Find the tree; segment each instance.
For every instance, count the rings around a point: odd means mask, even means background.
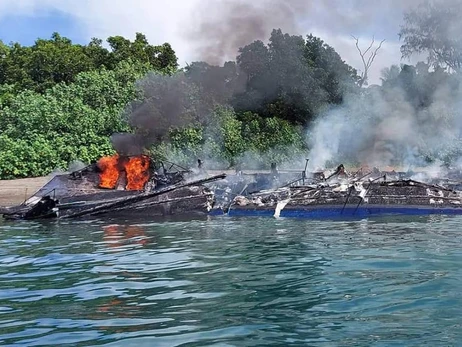
[[[398,88],[398,93],[404,93],[406,97],[406,101],[410,103],[416,111],[422,110],[431,106],[434,101],[435,97],[441,98],[441,92],[444,91],[448,98],[452,95],[448,92],[456,93],[459,89],[459,79],[454,75],[450,74],[440,67],[431,69],[429,64],[422,62],[418,62],[415,66],[406,64],[400,66],[394,65],[388,68],[382,70],[382,83],[383,91],[387,92],[392,90]]]
[[[54,85],[61,82],[70,83],[78,73],[92,69],[93,65],[91,60],[85,53],[84,46],[73,44],[71,40],[61,36],[55,32],[50,40],[38,39],[32,47],[30,59],[29,63],[25,66],[32,80],[36,83],[38,91],[42,92]]]
[[[392,65],[381,70],[381,76],[382,85],[383,87],[387,87],[397,79],[400,73],[400,66],[396,65]]]
[[[0,40],[0,84],[7,84],[13,86],[16,92],[28,89],[43,93],[48,89],[61,82],[72,83],[77,75],[82,72],[96,70],[103,67],[110,70],[116,69],[118,64],[123,61],[139,62],[145,64],[149,64],[151,70],[163,73],[170,74],[178,69],[177,58],[173,49],[168,43],[156,46],[150,45],[143,34],[137,33],[134,43],[120,36],[109,37],[107,40],[112,50],[105,49],[102,44],[102,39],[92,38],[88,45],[75,44],[69,39],[55,32],[50,39],[37,39],[33,45],[29,47],[14,43],[5,46]]]
[[[326,96],[320,89],[313,77],[313,72],[304,55],[305,47],[305,40],[300,36],[292,36],[285,34],[279,29],[272,31],[267,49],[258,41],[240,49],[240,54],[237,59],[239,66],[247,75],[248,79],[245,91],[236,95],[234,99],[233,104],[238,111],[252,111],[267,117],[276,116],[297,123],[306,123],[313,115],[317,107],[316,101],[324,102]]]
[[[310,34],[306,39],[306,45],[305,56],[308,60],[310,65],[315,71],[316,78],[320,81],[322,88],[326,90],[328,94],[328,103],[339,104],[343,102],[343,96],[348,93],[354,92],[355,86],[359,79],[356,70],[344,62],[339,54],[330,46],[322,40]]]
[[[382,40],[376,48],[373,48],[375,41],[374,37],[366,50],[362,51],[359,45],[359,39],[352,35],[352,36],[356,43],[355,44],[361,58],[363,65],[363,72],[362,72],[358,83],[360,87],[367,85],[368,77],[368,72],[374,61],[376,56],[382,45],[385,40]]]
[[[58,168],[65,169],[70,162],[77,159],[89,163],[113,152],[109,137],[115,132],[126,132],[131,130],[126,120],[121,116],[124,109],[129,102],[139,97],[135,82],[139,79],[150,69],[149,65],[138,62],[123,61],[112,70],[89,71],[78,74],[73,83],[60,83],[42,93],[26,90],[10,98],[7,105],[1,105],[0,118],[0,179],[45,175]]]
[[[93,68],[97,69],[103,66],[109,69],[114,69],[116,64],[114,58],[111,54],[108,49],[104,48],[102,45],[103,41],[98,38],[92,38],[90,42],[87,46],[84,46],[84,50],[86,55],[91,59]]]
[[[407,58],[416,53],[420,53],[424,52],[428,53],[428,61],[430,65],[447,67],[454,71],[459,71],[462,67],[462,38],[460,34],[462,31],[462,23],[459,16],[462,12],[462,2],[455,0],[448,0],[444,1],[439,0],[431,2],[426,1],[404,15],[404,24],[399,32],[399,36],[404,42],[400,49],[403,57]]]
[[[173,73],[178,68],[177,58],[174,51],[168,42],[158,46],[150,45],[145,35],[141,33],[136,33],[136,36],[133,42],[121,36],[117,36],[109,37],[107,40],[112,50],[111,54],[114,58],[116,62],[129,59],[136,60],[144,63],[148,63],[157,71],[161,71],[167,73]]]
[[[247,73],[247,81],[253,80],[259,76],[263,76],[269,67],[270,63],[270,56],[268,48],[262,41],[258,40],[245,46],[239,50],[240,54],[237,58],[237,63],[241,69]]]
[[[19,89],[32,89],[36,87],[36,84],[30,75],[28,67],[30,66],[32,50],[32,47],[22,47],[19,43],[15,43],[8,46],[8,51],[4,53],[4,57],[2,60],[2,75],[1,80],[2,84],[8,84],[15,85]]]
[[[230,61],[221,66],[214,66],[204,62],[194,62],[185,68],[185,74],[188,82],[196,87],[196,96],[201,99],[197,106],[203,110],[198,112],[203,116],[210,112],[216,105],[224,105],[229,103],[235,93],[244,91],[247,77],[235,62]]]
[[[304,37],[285,34],[280,30],[273,30],[267,47],[260,41],[256,41],[240,49],[240,53],[237,59],[238,66],[247,76],[245,91],[234,96],[232,104],[238,112],[243,111],[251,111],[265,117],[277,117],[291,122],[305,125],[312,121],[319,110],[328,103],[341,103],[344,94],[353,90],[357,78],[356,71],[344,62],[332,47],[312,35],[308,35],[305,41]]]

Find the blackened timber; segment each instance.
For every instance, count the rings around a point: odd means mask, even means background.
[[[269,191],[264,191],[252,195],[236,197],[226,213],[232,216],[244,216],[259,215],[272,216],[276,214],[281,217],[317,217],[354,216],[358,215],[367,216],[375,214],[432,214],[436,213],[443,214],[462,214],[462,192],[460,191],[412,180],[404,180],[381,182],[367,181],[338,183],[334,184],[300,187],[292,187]],[[283,208],[279,207],[283,201]]]
[[[64,215],[60,218],[74,218],[86,215],[94,215],[104,213],[111,209],[115,209],[132,204],[138,203],[151,198],[155,197],[183,188],[208,183],[225,178],[227,174],[221,174],[210,177],[181,184],[173,185],[158,191],[138,194],[138,195],[126,197],[118,200],[100,204],[96,206],[87,209],[81,210],[77,212]]]

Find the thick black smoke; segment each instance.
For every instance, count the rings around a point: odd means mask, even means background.
[[[210,64],[220,64],[227,59],[234,59],[238,53],[239,48],[259,39],[265,41],[273,28],[281,28],[283,32],[294,34],[306,34],[308,30],[323,22],[325,28],[330,27],[336,33],[348,36],[358,30],[367,31],[371,24],[386,19],[385,23],[401,21],[403,10],[416,5],[420,0],[401,1],[391,0],[389,6],[380,6],[375,2],[367,0],[355,0],[351,1],[335,0],[316,1],[310,0],[262,0],[253,2],[242,0],[203,0],[198,7],[192,30],[184,29],[191,45],[197,48],[196,56]],[[205,63],[194,63],[185,71],[172,76],[163,76],[152,74],[139,83],[144,95],[143,101],[132,104],[127,113],[129,122],[137,130],[133,141],[127,141],[127,137],[113,136],[114,147],[119,151],[134,152],[166,138],[169,130],[173,127],[180,128],[195,122],[206,124],[208,115],[215,105],[228,103],[230,97],[238,90],[244,91],[245,76],[239,71],[234,63],[228,63],[224,67],[212,66]],[[396,37],[399,29],[399,23],[387,32]],[[279,71],[289,64],[281,59]],[[322,96],[306,93],[316,100],[322,100]],[[303,86],[311,86],[308,80]],[[252,103],[260,98],[251,98]],[[318,133],[319,129],[314,129],[313,133]],[[269,89],[273,84],[267,83]],[[378,33],[370,32],[371,36]]]
[[[170,76],[151,73],[137,83],[143,97],[138,101],[133,102],[126,111],[126,117],[129,124],[134,130],[134,134],[114,134],[111,138],[114,149],[120,154],[131,155],[139,155],[147,148],[162,141],[167,141],[170,130],[177,129],[196,124],[202,126],[208,126],[210,112],[218,105],[225,105],[236,92],[244,91],[246,76],[240,73],[235,63],[229,62],[221,66],[214,66],[204,63],[192,63],[183,73],[182,71]]]
[[[143,137],[137,134],[125,133],[115,133],[110,138],[112,145],[118,154],[125,156],[140,156],[143,152],[145,140]]]
[[[136,155],[142,153],[144,149],[148,147],[152,144],[162,140],[168,132],[171,127],[180,127],[191,121],[190,117],[193,112],[192,85],[188,82],[184,73],[178,73],[172,76],[168,76],[152,73],[138,83],[138,87],[142,92],[142,96],[141,100],[133,102],[126,111],[126,117],[130,126],[134,129],[135,134],[114,134],[111,138],[114,149],[120,154]]]

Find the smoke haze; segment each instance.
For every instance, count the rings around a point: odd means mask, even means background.
[[[400,86],[388,90],[374,89],[368,90],[359,96],[352,96],[342,105],[320,116],[309,133],[311,147],[310,158],[310,169],[316,169],[328,165],[332,166],[341,161],[353,165],[384,168],[390,166],[406,170],[430,165],[429,162],[448,160],[460,152],[460,142],[462,119],[461,104],[462,96],[459,92],[455,93],[449,92],[448,85],[444,84],[438,88],[433,97],[433,101],[430,106],[422,109],[417,109],[404,97],[405,92]]]
[[[221,67],[213,66],[203,63],[194,63],[188,67],[188,72],[180,71],[170,76],[151,73],[138,82],[138,87],[142,94],[141,100],[135,101],[130,104],[125,113],[128,123],[134,130],[134,134],[121,133],[111,135],[112,146],[119,154],[130,155],[139,155],[147,148],[154,144],[167,141],[170,130],[175,129],[181,129],[187,126],[198,125],[205,127],[209,125],[211,112],[218,105],[225,105],[234,94],[243,91],[245,86],[245,75],[240,75],[235,63],[230,62]]]
[[[462,116],[462,108],[461,79],[460,74],[449,74],[439,67],[429,68],[428,64],[418,63],[415,68],[410,66],[386,68],[383,72],[384,82],[382,86],[363,90],[360,96],[349,96],[343,105],[321,115],[309,133],[312,150],[312,167],[322,167],[328,163],[346,161],[352,164],[383,167],[390,166],[397,166],[405,170],[430,165],[433,172],[435,163],[458,166],[461,162]],[[453,0],[441,1],[433,1],[436,10],[430,20],[426,12],[417,23],[413,20],[411,32],[418,34],[421,29],[424,33],[422,37],[434,35],[437,42],[443,36],[446,44],[453,49],[449,66],[457,59],[457,54],[462,51],[458,34],[454,36],[454,28],[460,27],[461,3]],[[436,65],[446,65],[445,56],[440,55]],[[413,37],[411,37],[409,47],[413,47]],[[446,49],[442,46],[435,49]],[[435,64],[435,58],[431,63]]]
[[[194,59],[206,61],[211,64],[221,64],[227,60],[234,60],[239,49],[247,44],[256,40],[266,40],[272,29],[279,28],[284,32],[294,35],[304,35],[312,33],[324,39],[340,53],[350,63],[359,68],[360,64],[350,35],[369,39],[373,36],[390,41],[397,41],[399,27],[402,22],[403,12],[418,5],[426,0],[389,0],[384,3],[367,0],[355,0],[351,1],[337,0],[260,0],[256,1],[236,0],[204,0],[199,3],[194,12],[189,30],[184,31],[185,40],[192,46]],[[348,43],[344,42],[344,37],[348,39]],[[355,52],[350,55],[349,50]],[[388,49],[386,44],[383,49]]]
[[[193,44],[198,52],[198,58],[211,64],[220,65],[226,60],[235,59],[240,48],[254,41],[266,39],[273,28],[281,28],[284,32],[293,33],[300,32],[299,19],[308,14],[311,7],[310,1],[300,0],[281,1],[277,0],[246,1],[242,0],[224,0],[222,1],[203,1],[197,10],[198,22],[193,24],[192,31],[186,36]]]
[[[310,147],[310,168],[314,169],[343,162],[359,165],[377,166],[382,167],[392,165],[408,168],[425,165],[427,159],[444,158],[457,151],[462,127],[462,118],[460,105],[461,95],[448,84],[440,84],[432,94],[432,101],[427,107],[417,108],[405,95],[405,90],[400,86],[384,89],[379,87],[366,89],[359,95],[347,95],[343,104],[323,112],[309,130],[307,136]],[[403,12],[420,4],[420,0],[405,1],[391,0],[384,6],[368,0],[344,1],[339,0],[313,1],[287,1],[265,0],[254,2],[240,0],[224,1],[203,1],[196,9],[198,16],[193,28],[186,36],[196,48],[199,59],[212,64],[221,64],[228,59],[234,59],[238,53],[238,49],[258,39],[265,40],[273,28],[281,28],[283,32],[305,35],[311,31],[302,28],[315,28],[322,20],[327,33],[342,32],[346,35],[359,33],[364,36],[382,38],[396,37],[403,20]],[[152,75],[140,82],[147,101],[131,107],[130,124],[138,129],[144,145],[150,144],[164,137],[170,127],[181,127],[194,121],[206,119],[216,100],[223,105],[237,89],[218,89],[224,76],[205,75],[201,72],[195,75],[194,85],[181,73],[171,77]],[[194,104],[187,96],[199,85],[202,92],[208,84],[207,92],[197,99],[202,101]],[[387,29],[393,22],[393,29],[380,32],[367,31],[379,22],[388,22]],[[439,3],[450,4],[455,0],[448,0]],[[325,41],[336,49],[335,42]],[[386,43],[378,56],[384,53]]]

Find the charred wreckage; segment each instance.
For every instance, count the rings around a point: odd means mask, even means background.
[[[23,203],[16,206],[0,208],[0,215],[7,219],[72,218],[94,216],[139,216],[148,217],[197,213],[213,215],[245,216],[304,217],[311,218],[360,217],[393,214],[421,215],[430,214],[462,214],[462,189],[460,172],[447,174],[444,178],[420,180],[415,179],[416,174],[408,172],[382,171],[376,168],[367,172],[362,169],[354,173],[348,173],[342,164],[328,174],[324,171],[307,173],[306,166],[303,171],[279,172],[274,162],[269,172],[224,174],[210,175],[204,170],[202,161],[198,160],[198,170],[190,170],[168,162],[156,163],[148,156],[114,156],[101,158],[98,162],[78,171],[55,176],[37,192]]]
[[[196,179],[193,172],[172,163],[161,163],[157,166],[150,157],[144,155],[134,156],[123,156],[115,155],[110,157],[103,157],[97,162],[80,170],[69,173],[56,175],[36,193],[22,204],[10,207],[0,208],[0,215],[7,219],[75,218],[85,216],[119,216],[123,215],[160,216],[190,212],[207,212],[212,209],[214,201],[214,193],[203,184],[225,178],[225,174],[204,178]]]
[[[399,214],[412,215],[445,214],[462,214],[462,192],[460,184],[461,173],[457,171],[446,172],[447,176],[443,178],[434,178],[426,177],[425,182],[413,179],[424,173],[387,171],[381,171],[376,168],[368,172],[361,169],[354,173],[347,173],[343,165],[340,165],[327,176],[322,172],[317,172],[307,175],[303,173],[301,177],[275,189],[266,189],[248,194],[241,194],[235,197],[227,208],[226,214],[230,216],[266,216],[283,217],[328,218],[361,217],[379,215]]]

